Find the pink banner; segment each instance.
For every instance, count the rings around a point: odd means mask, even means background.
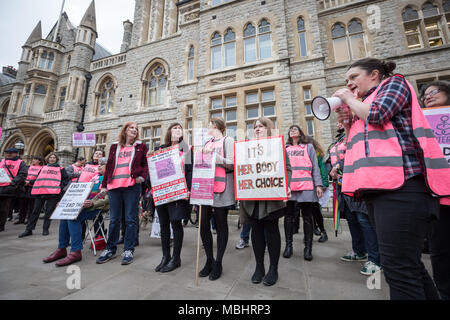
[[[424,108],[423,112],[426,117],[431,129],[432,129],[436,138],[442,149],[443,153],[447,160],[450,166],[450,106],[444,106],[446,107],[428,108]]]

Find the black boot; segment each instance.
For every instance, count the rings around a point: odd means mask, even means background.
[[[287,215],[284,218],[284,226],[286,243],[286,247],[283,253],[283,257],[285,258],[289,258],[292,256],[293,250],[292,246],[293,240],[293,220],[291,216]]]
[[[267,286],[271,286],[275,284],[277,282],[278,278],[277,266],[270,265],[268,273],[265,276],[263,282],[263,284]]]
[[[324,230],[321,234],[321,236],[318,241],[318,242],[322,243],[328,241],[328,237],[326,231]]]
[[[21,238],[32,235],[32,231],[30,230],[25,230],[25,231],[17,237]]]
[[[180,257],[177,257],[173,256],[170,260],[168,264],[163,267],[162,267],[160,271],[164,273],[166,272],[170,272],[176,269],[176,268],[180,267],[181,263],[181,261]]]
[[[199,276],[202,277],[207,277],[211,272],[213,268],[213,266],[214,260],[209,260],[209,258],[206,262],[205,266],[203,268],[199,273]]]
[[[209,280],[213,281],[219,279],[222,273],[222,266],[221,262],[215,261],[213,264],[212,270],[209,276]]]
[[[265,274],[265,271],[264,264],[257,264],[256,267],[255,271],[251,279],[252,283],[257,284],[261,282]]]
[[[155,268],[155,272],[159,272],[162,268],[168,264],[170,260],[170,256],[163,256],[160,264]]]
[[[313,220],[312,215],[310,216],[303,216],[304,236],[305,247],[304,252],[304,259],[310,262],[313,258],[312,253],[313,232]]]

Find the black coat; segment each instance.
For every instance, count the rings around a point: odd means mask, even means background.
[[[0,196],[3,197],[22,197],[25,192],[24,184],[28,173],[28,168],[25,162],[23,160],[20,164],[19,169],[17,174],[13,179],[10,186],[2,187],[0,187]],[[18,159],[18,157],[11,159],[11,161],[14,161]]]
[[[161,209],[167,209],[171,221],[177,220],[181,220],[189,218],[190,212],[190,205],[188,200],[177,200],[179,201],[172,202],[156,207],[156,210]],[[185,162],[184,163],[184,169],[186,181],[187,186],[189,191],[191,190],[192,179],[193,163],[193,152],[183,140],[179,145],[180,149],[184,151]],[[156,148],[155,151],[166,148],[171,147],[168,145],[163,145]]]

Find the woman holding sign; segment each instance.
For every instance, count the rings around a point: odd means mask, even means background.
[[[59,166],[59,157],[53,152],[45,157],[47,165],[43,167],[33,185],[31,195],[35,197],[34,207],[28,222],[26,229],[19,237],[20,238],[32,235],[32,231],[35,227],[42,209],[45,208],[45,218],[43,228],[43,235],[45,236],[49,235],[49,229],[51,222],[50,217],[57,205],[63,193],[63,189],[69,183],[69,177],[64,168]]]
[[[156,208],[159,219],[161,231],[161,239],[163,256],[161,262],[155,269],[156,272],[169,272],[181,266],[181,261],[180,257],[184,235],[182,220],[189,218],[190,212],[190,208],[188,199],[183,199],[157,206]],[[165,144],[159,147],[155,150],[178,146],[180,154],[182,171],[184,171],[187,187],[190,191],[191,188],[193,156],[191,151],[191,147],[183,140],[183,127],[178,123],[172,123],[168,129],[165,138]],[[170,226],[172,226],[174,242],[173,247],[173,255],[170,254]]]
[[[102,192],[108,192],[110,204],[110,220],[107,246],[96,262],[100,264],[107,262],[115,257],[117,249],[117,242],[119,239],[122,209],[124,206],[126,229],[122,265],[126,265],[132,263],[137,236],[138,222],[138,208],[141,191],[141,186],[148,174],[148,166],[146,156],[148,150],[146,145],[139,140],[139,132],[138,125],[134,122],[129,122],[124,124],[118,136],[119,141],[111,145],[106,169],[102,183]]]
[[[227,220],[228,214],[228,210],[235,206],[233,167],[234,169],[234,139],[224,136],[226,129],[225,121],[220,118],[212,118],[208,127],[208,135],[213,137],[210,141],[206,143],[202,153],[207,154],[212,152],[216,152],[216,163],[214,187],[214,202],[212,206],[203,206],[200,232],[207,259],[205,266],[199,273],[199,277],[205,277],[209,275],[209,280],[216,280],[222,275],[222,260],[228,241],[228,225]],[[213,240],[210,221],[212,216],[214,217],[217,235],[217,250],[216,259],[214,259],[213,252]]]
[[[318,198],[322,197],[323,192],[322,187],[322,181],[314,147],[298,125],[292,125],[289,129],[286,147],[286,152],[292,167],[292,178],[290,183],[290,187],[292,194],[287,204],[286,213],[284,220],[284,226],[286,238],[286,248],[283,254],[284,258],[289,258],[292,254],[293,233],[294,219],[299,207],[301,208],[303,220],[304,240],[305,245],[304,252],[304,259],[310,262],[313,258],[312,253],[313,231],[313,205],[318,202]]]
[[[256,262],[256,268],[251,280],[254,284],[262,282],[268,286],[274,285],[278,279],[278,265],[281,248],[281,240],[279,226],[279,218],[285,214],[286,202],[281,200],[275,201],[259,200],[261,201],[246,200],[241,202],[239,215],[240,214],[241,223],[251,223],[252,227],[251,240]],[[269,119],[262,117],[254,121],[254,135],[257,139],[271,136],[271,131],[273,128],[273,122]],[[287,177],[287,183],[290,183],[292,172],[289,158],[284,155]],[[265,275],[264,258],[266,244],[268,249],[270,262],[269,271]],[[290,189],[288,189],[288,197],[290,197]],[[277,159],[283,159],[280,155]],[[285,153],[284,146],[282,151]]]
[[[438,215],[440,197],[450,196],[450,168],[436,139],[421,109],[413,87],[401,74],[392,75],[396,66],[395,62],[386,62],[371,58],[355,61],[349,68],[345,77],[347,88],[340,89],[333,95],[340,98],[347,107],[338,107],[338,121],[344,123],[348,139],[343,173],[342,192],[354,195],[365,200],[370,215],[374,218],[381,263],[386,280],[390,287],[390,299],[438,299],[438,293],[421,259],[423,240],[432,220]]]

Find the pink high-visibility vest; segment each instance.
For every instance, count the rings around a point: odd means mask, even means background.
[[[87,164],[83,169],[81,174],[77,181],[78,182],[90,182],[92,178],[98,174],[98,165],[91,164]]]
[[[134,152],[134,146],[125,147],[121,147],[118,144],[118,154],[116,158],[116,166],[113,174],[112,179],[107,185],[107,189],[110,190],[120,188],[126,188],[135,185],[135,179],[131,177],[131,164]]]
[[[292,170],[292,176],[290,186],[291,191],[299,191],[314,190],[314,187],[312,175],[312,163],[307,151],[307,144],[300,144],[298,145],[291,145],[286,147],[286,151],[290,161]]]
[[[351,126],[348,138],[343,177],[342,192],[350,194],[366,190],[394,190],[400,188],[405,182],[403,163],[402,150],[392,124],[390,121],[381,126],[374,126],[367,123],[367,130],[365,134],[365,121],[358,120]],[[421,109],[413,87],[406,81],[410,90],[412,101],[412,122],[413,132],[422,150],[425,169],[424,175],[428,186],[433,194],[440,196],[450,196],[450,168],[436,139]],[[375,98],[382,85],[390,79],[390,77],[382,82],[372,94],[363,101],[367,104],[371,104]],[[368,136],[368,145],[370,153],[366,155],[364,134]]]
[[[346,148],[346,144],[343,139],[335,144],[330,150],[330,161],[333,168],[337,163],[339,161],[343,160],[345,157]]]
[[[32,181],[36,180],[39,174],[39,173],[43,167],[44,166],[33,166],[33,165],[28,168],[28,174],[26,180],[31,181]]]
[[[23,160],[19,159],[15,160],[16,161],[5,159],[3,159],[0,163],[0,168],[4,168],[7,174],[11,181],[17,176],[19,169],[20,165]],[[0,183],[0,187],[5,187],[10,185],[10,183]]]
[[[61,185],[61,173],[62,167],[56,167],[44,166],[41,170],[38,177],[35,182],[32,189],[31,193],[32,195],[55,194],[59,194],[61,191],[60,183]]]
[[[225,191],[226,187],[226,171],[224,167],[217,165],[216,164],[215,173],[214,190],[213,188],[214,193],[222,193]],[[224,142],[226,137],[224,137],[216,141],[212,139],[206,143],[205,148],[209,147],[211,144],[214,151],[219,150],[218,155],[219,153],[223,159],[224,157]]]

